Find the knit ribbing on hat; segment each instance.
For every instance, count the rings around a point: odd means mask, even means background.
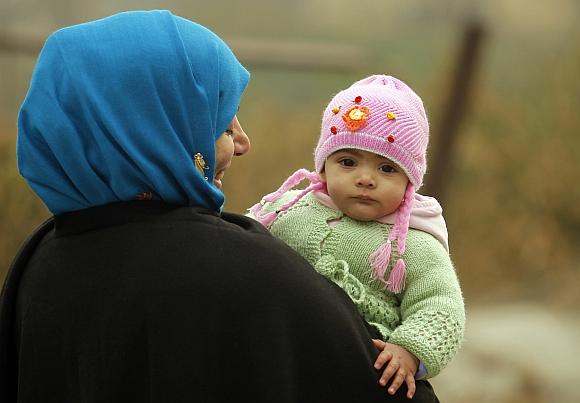
[[[410,216],[414,198],[415,190],[413,185],[409,182],[402,202],[398,209],[396,220],[385,243],[380,246],[369,258],[369,262],[373,270],[373,277],[385,284],[388,290],[395,293],[399,293],[404,289],[406,276],[406,266],[402,257],[405,251],[406,239],[408,233]],[[388,280],[385,280],[385,273],[390,266],[391,270]],[[392,243],[395,242],[396,247],[394,257],[392,253]]]
[[[374,75],[355,83],[350,87],[340,92],[331,100],[323,114],[321,133],[315,152],[315,172],[322,172],[327,158],[336,151],[349,148],[363,150],[375,153],[390,159],[402,168],[416,189],[420,188],[426,169],[426,153],[429,136],[428,120],[421,100],[415,92],[403,82],[391,76]]]

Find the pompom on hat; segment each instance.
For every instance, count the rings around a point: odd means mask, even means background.
[[[397,217],[387,239],[369,258],[376,279],[385,283],[388,289],[395,293],[400,293],[404,287],[406,272],[403,256],[415,190],[421,187],[426,169],[426,154],[429,137],[428,120],[420,97],[405,83],[391,76],[383,75],[373,75],[357,82],[335,95],[326,108],[323,114],[320,138],[314,153],[315,172],[310,172],[304,169],[298,170],[285,181],[277,191],[265,196],[262,201],[251,208],[249,212],[268,228],[279,213],[288,209],[309,192],[316,191],[326,192],[326,187],[319,175],[323,170],[326,159],[333,153],[342,149],[354,149],[367,151],[386,157],[403,169],[409,180],[405,195],[397,212]],[[261,210],[265,203],[276,201],[285,193],[300,183],[303,179],[308,179],[311,184],[293,199],[274,212],[265,213]],[[383,279],[389,267],[391,269],[387,280]]]

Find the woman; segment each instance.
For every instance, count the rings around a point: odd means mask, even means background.
[[[22,175],[54,215],[28,240],[15,260],[4,285],[0,309],[0,402],[221,402],[245,399],[257,402],[336,401],[406,401],[404,389],[393,398],[378,386],[378,373],[371,367],[377,354],[364,323],[343,292],[321,277],[301,258],[247,217],[221,212],[224,200],[220,182],[234,155],[244,155],[251,146],[235,115],[249,76],[226,45],[208,29],[164,11],[123,13],[58,31],[49,37],[42,51],[19,117],[18,162]]]

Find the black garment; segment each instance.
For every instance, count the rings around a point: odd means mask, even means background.
[[[372,366],[377,353],[371,342],[370,335],[356,309],[340,289],[316,273],[307,262],[249,218],[231,214],[217,215],[194,208],[170,206],[157,202],[130,202],[115,204],[64,214],[49,223],[30,241],[13,264],[2,293],[0,316],[0,401],[25,403],[204,402],[250,401],[255,402],[369,402],[376,401],[407,402],[404,386],[394,398],[378,385],[378,373]],[[437,401],[427,383],[420,381],[414,402]]]

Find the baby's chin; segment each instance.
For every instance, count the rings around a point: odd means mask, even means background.
[[[391,212],[382,211],[378,211],[372,208],[361,208],[358,206],[359,208],[353,209],[350,209],[346,211],[343,210],[343,213],[350,218],[359,221],[363,222],[376,221],[385,216],[391,213]]]
[[[367,222],[374,221],[378,220],[382,215],[381,216],[374,214],[370,214],[350,213],[345,213],[345,215],[352,219],[363,222]]]

